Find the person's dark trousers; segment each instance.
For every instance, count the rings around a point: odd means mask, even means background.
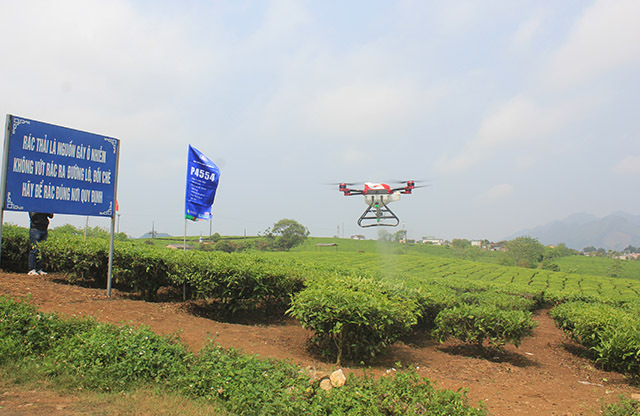
[[[48,231],[44,229],[44,231],[32,228],[30,230],[30,250],[28,260],[29,270],[34,270],[38,271],[42,270],[41,260],[38,257],[38,242],[46,240],[48,235]]]

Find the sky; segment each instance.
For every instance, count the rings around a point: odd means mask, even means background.
[[[335,182],[386,182],[412,179],[428,185],[388,206],[400,217],[400,225],[387,231],[407,230],[409,238],[433,237],[500,240],[508,235],[580,212],[603,216],[619,210],[640,215],[640,41],[640,0],[554,1],[534,0],[440,1],[275,1],[0,0],[0,34],[3,58],[0,62],[0,112],[121,139],[117,197],[120,209],[116,229],[136,238],[151,230],[182,237],[185,229],[184,206],[188,145],[196,147],[216,163],[222,172],[211,221],[187,222],[187,235],[256,235],[286,217],[305,225],[313,236],[350,236],[358,233],[374,239],[380,227],[359,228],[356,222],[366,207],[361,196],[343,197]],[[84,227],[87,217],[57,215],[50,226],[69,224]],[[27,226],[27,213],[5,211],[4,222]],[[91,216],[89,226],[110,227],[109,219]]]

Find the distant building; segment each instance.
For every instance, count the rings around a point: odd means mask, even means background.
[[[480,240],[472,240],[471,242],[471,246],[477,247],[481,247],[482,245],[482,241]]]
[[[365,236],[363,235],[351,235],[351,237],[349,238],[356,240],[365,240]]]
[[[185,246],[182,244],[170,244],[166,246],[166,248],[173,249],[177,249],[184,250],[185,248]],[[193,247],[189,245],[186,245],[186,249],[186,250],[190,250],[194,248]]]
[[[488,247],[490,251],[499,251],[506,252],[507,250],[503,243],[490,243]]]
[[[424,238],[420,241],[424,244],[441,245],[443,245],[445,241],[442,239],[437,239],[433,237],[422,237]]]

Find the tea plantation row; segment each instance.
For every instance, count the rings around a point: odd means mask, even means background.
[[[633,279],[609,278],[598,276],[570,274],[542,270],[500,266],[445,258],[411,255],[383,255],[372,253],[278,253],[278,257],[314,262],[320,267],[348,274],[358,270],[366,270],[380,280],[401,286],[413,293],[416,301],[420,303],[421,322],[437,327],[432,333],[442,340],[449,336],[468,342],[479,342],[483,337],[496,346],[509,342],[517,346],[522,337],[530,333],[527,312],[543,306],[553,306],[551,314],[557,325],[575,340],[585,346],[595,361],[605,368],[624,372],[633,376],[640,376],[640,281]],[[509,313],[508,319],[498,314]]]
[[[410,332],[423,331],[440,340],[453,338],[466,342],[500,347],[508,343],[518,345],[536,327],[530,312],[544,305],[575,301],[606,303],[612,308],[624,308],[637,316],[636,296],[640,289],[640,281],[565,274],[416,255],[385,255],[361,253],[279,253],[259,254],[207,252],[185,252],[145,247],[128,242],[117,242],[114,260],[115,286],[141,292],[147,299],[153,299],[159,288],[188,286],[196,297],[205,298],[226,313],[261,307],[267,310],[285,310],[314,332],[313,342],[329,357],[336,360],[363,361],[384,351],[386,347]],[[100,240],[83,241],[70,235],[50,238],[42,247],[47,268],[68,274],[73,278],[104,282],[107,268],[107,242]],[[23,271],[27,248],[26,230],[10,227],[3,239],[3,268]],[[629,360],[640,360],[639,353],[630,358],[626,352],[624,362],[601,347],[598,353],[589,345],[598,360],[612,368],[637,374],[637,366],[628,364]],[[640,342],[628,343],[627,351],[640,352]],[[571,332],[572,325],[564,325]]]
[[[503,293],[459,296],[469,288],[454,290],[435,281],[428,285],[410,287],[362,273],[353,272],[343,273],[302,261],[255,254],[210,252],[186,252],[147,247],[129,242],[117,242],[114,258],[114,277],[116,286],[137,291],[152,300],[160,287],[188,285],[196,296],[214,302],[219,310],[231,314],[240,309],[264,308],[284,311],[288,306],[290,315],[299,319],[303,326],[316,332],[312,340],[328,356],[339,362],[344,358],[353,362],[364,361],[384,351],[386,347],[411,331],[432,331],[441,340],[451,337],[481,344],[485,339],[497,347],[509,342],[517,345],[523,337],[529,335],[535,325],[529,311],[505,310],[503,304],[522,304],[520,296]],[[105,281],[108,253],[106,241],[98,239],[83,241],[79,236],[57,235],[40,246],[48,270],[69,274],[71,279]],[[26,231],[15,227],[6,231],[3,241],[3,265],[5,269],[20,266],[27,248]],[[533,301],[529,300],[527,309],[533,309]],[[443,309],[447,311],[437,320],[438,315]]]

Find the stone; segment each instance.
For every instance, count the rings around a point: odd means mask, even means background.
[[[323,390],[328,391],[332,389],[332,384],[330,379],[322,379],[320,383],[320,388]]]
[[[330,374],[330,381],[333,387],[337,387],[336,388],[344,386],[346,382],[346,377],[342,370],[343,369],[339,369]]]

